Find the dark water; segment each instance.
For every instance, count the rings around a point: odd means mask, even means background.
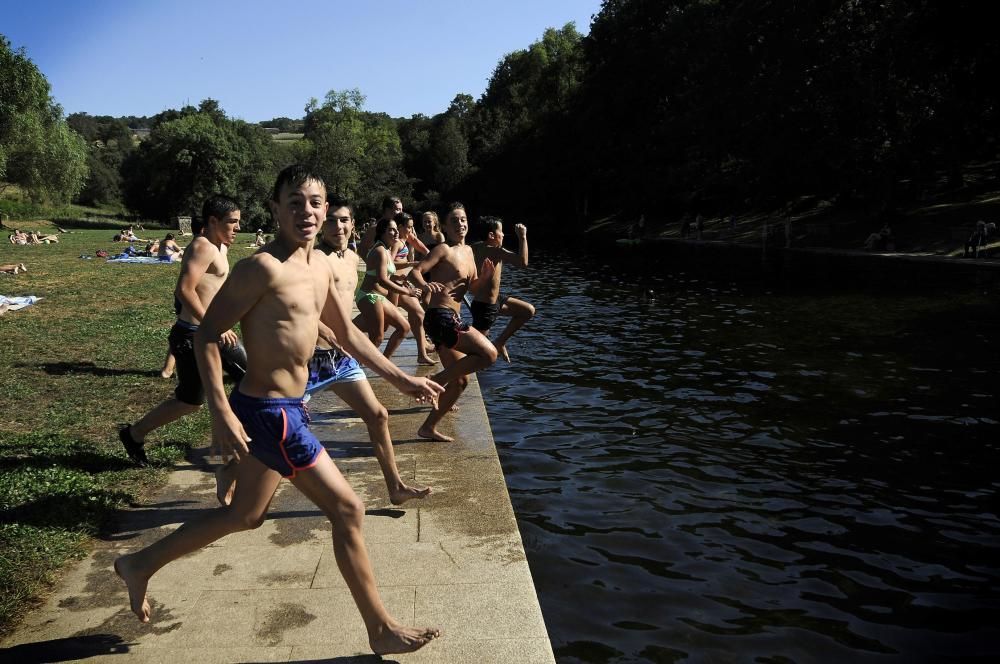
[[[1000,436],[997,383],[1000,318],[994,297],[980,293],[927,296],[770,293],[763,287],[707,282],[679,272],[640,282],[612,268],[533,253],[530,271],[506,270],[505,288],[535,303],[540,314],[509,345],[516,364],[480,374],[490,417],[553,646],[559,662],[680,661],[926,661],[1000,654]]]

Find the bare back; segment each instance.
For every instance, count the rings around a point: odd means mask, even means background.
[[[229,275],[228,248],[224,245],[218,247],[204,237],[196,237],[184,254],[176,292],[181,303],[180,319],[193,324],[200,324],[204,312],[219,291]],[[194,305],[185,295],[184,291],[191,293],[191,289],[196,295],[200,310],[196,310]]]

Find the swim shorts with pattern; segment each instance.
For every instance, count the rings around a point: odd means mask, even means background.
[[[311,394],[321,390],[333,384],[354,382],[366,380],[367,376],[355,358],[345,355],[338,350],[316,347],[313,355],[309,362],[309,375],[305,394]]]

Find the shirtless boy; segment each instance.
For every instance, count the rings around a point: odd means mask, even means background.
[[[193,347],[193,339],[209,305],[229,275],[228,248],[235,239],[240,226],[240,211],[237,202],[223,196],[211,196],[203,203],[202,214],[205,221],[203,234],[194,239],[185,253],[175,291],[180,307],[177,320],[169,335],[170,350],[175,359],[178,382],[174,397],[163,402],[133,424],[127,424],[119,430],[119,437],[129,457],[141,466],[149,463],[144,448],[145,438],[154,430],[199,410],[205,398]],[[235,332],[228,330],[219,339],[225,369],[237,382],[244,376],[247,356]],[[227,464],[216,469],[218,497],[223,504],[229,500],[235,468]]]
[[[448,242],[434,247],[426,258],[411,270],[408,278],[430,293],[429,307],[424,318],[424,328],[436,348],[444,369],[432,377],[437,383],[446,384],[446,390],[417,432],[420,437],[441,441],[453,440],[437,430],[437,424],[454,405],[468,383],[467,375],[489,367],[496,361],[497,350],[484,335],[461,320],[460,305],[466,292],[475,292],[485,286],[492,277],[494,266],[491,260],[484,259],[481,274],[477,269],[472,249],[465,242],[468,226],[467,214],[462,203],[453,203],[445,220],[444,229]]]
[[[428,487],[410,487],[403,482],[395,462],[393,446],[388,426],[388,412],[378,400],[357,360],[345,353],[327,324],[328,315],[321,316],[320,338],[311,361],[307,394],[329,388],[345,403],[360,416],[365,423],[387,486],[391,503],[396,506],[414,498],[423,498],[432,492]],[[357,268],[361,259],[348,245],[354,229],[353,210],[346,200],[334,198],[331,202],[323,229],[322,242],[316,247],[327,256],[336,289],[346,301],[353,298],[358,281]]]
[[[376,654],[416,651],[439,635],[438,629],[405,627],[393,618],[381,602],[361,531],[364,506],[308,427],[302,399],[307,382],[309,361],[319,332],[320,317],[325,307],[336,338],[400,390],[421,400],[434,400],[441,388],[429,380],[408,376],[385,359],[349,322],[350,303],[336,290],[328,262],[313,246],[328,210],[324,181],[301,166],[289,166],[279,174],[269,203],[279,229],[275,240],[250,257],[239,262],[204,317],[194,342],[212,416],[213,440],[238,458],[238,478],[232,504],[215,509],[138,552],[115,560],[115,571],[127,584],[131,609],[143,623],[149,621],[150,608],[145,592],[151,575],[168,563],[232,533],[260,526],[283,476],[320,508],[333,524],[333,552],[366,626],[371,647]],[[218,340],[239,320],[249,357],[246,376],[227,401],[222,381],[221,359]]]
[[[499,314],[512,318],[494,342],[497,351],[509,364],[510,358],[505,344],[515,332],[534,316],[535,310],[531,303],[500,293],[500,285],[503,266],[506,261],[523,268],[528,266],[528,248],[526,227],[522,224],[516,224],[514,228],[519,244],[519,250],[517,254],[502,247],[504,237],[502,220],[495,218],[487,218],[484,224],[487,232],[486,241],[472,244],[476,263],[481,264],[484,259],[489,259],[496,265],[491,279],[473,292],[473,301],[470,308],[473,319],[472,325],[486,336]]]

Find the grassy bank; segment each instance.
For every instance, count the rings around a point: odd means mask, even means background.
[[[61,235],[59,244],[22,246],[0,245],[0,263],[25,263],[29,271],[23,275],[0,274],[0,294],[10,296],[33,295],[45,298],[33,306],[0,317],[0,528],[0,634],[6,633],[55,579],[62,565],[86,552],[90,538],[105,529],[117,511],[160,486],[171,463],[181,458],[190,446],[208,439],[208,418],[203,412],[159,430],[150,437],[152,469],[136,469],[128,462],[117,439],[116,424],[134,420],[172,393],[174,382],[158,376],[172,319],[172,292],[180,265],[122,265],[78,258],[103,247],[113,253],[122,247],[110,242],[111,232],[104,230],[79,230]],[[248,234],[233,248],[233,260],[250,253]]]

